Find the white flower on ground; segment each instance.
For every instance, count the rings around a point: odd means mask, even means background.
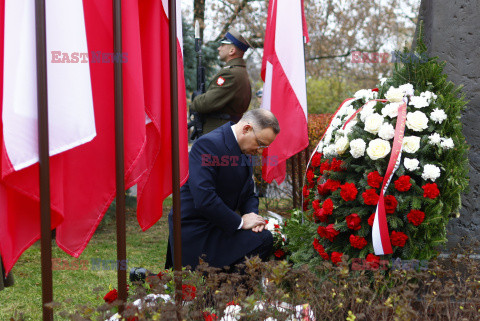
[[[430,115],[430,119],[436,123],[442,123],[447,117],[446,113],[442,110],[441,109],[435,108]]]
[[[389,140],[393,138],[395,135],[395,131],[394,127],[390,124],[388,123],[384,123],[380,128],[378,132],[378,136],[383,139],[385,140]]]
[[[410,99],[409,105],[411,105],[415,107],[416,108],[421,108],[430,106],[428,101],[425,97],[417,96],[411,96]]]
[[[435,145],[440,145],[442,137],[441,139],[441,136],[437,133],[435,133],[433,134],[428,137],[429,141],[430,144]]]
[[[241,306],[237,305],[230,305],[226,307],[224,311],[224,315],[221,319],[220,321],[233,321],[240,320],[241,316],[240,314],[241,308]]]
[[[356,98],[360,98],[365,100],[366,101],[367,101],[378,98],[377,97],[378,93],[373,91],[369,89],[362,89],[358,91],[354,94],[355,99]]]
[[[336,144],[332,144],[325,146],[323,150],[325,157],[328,157],[337,156],[335,145]]]
[[[422,93],[421,92],[420,97],[421,97],[425,98],[429,104],[437,99],[437,95],[429,91],[426,91]]]
[[[269,217],[267,220],[268,220],[268,224],[266,224],[265,229],[269,230],[270,231],[274,231],[275,229],[275,225],[279,225],[279,221],[277,219]]]
[[[398,108],[400,105],[400,103],[390,103],[386,105],[385,106],[381,111],[382,115],[385,117],[387,116],[391,118],[394,118],[398,116]]]
[[[384,117],[376,113],[372,113],[372,114],[366,117],[365,120],[365,125],[364,130],[373,134],[377,134],[384,121]]]
[[[400,86],[399,85],[399,89],[403,91],[405,95],[413,96],[414,94],[414,88],[412,84],[408,83]]]
[[[426,164],[423,171],[422,176],[423,179],[426,180],[431,179],[429,180],[435,181],[439,176],[440,178],[440,168],[437,167],[437,166],[430,164]]]
[[[363,107],[359,114],[360,114],[360,118],[364,123],[366,118],[367,117],[375,112],[375,110],[374,108],[377,103],[376,101],[371,101],[367,103],[366,103]]]
[[[385,95],[385,97],[388,101],[393,102],[402,102],[403,100],[404,95],[404,91],[398,88],[391,86]]]
[[[335,149],[337,154],[342,155],[347,149],[349,145],[349,141],[346,137],[342,137],[338,139],[335,144]]]
[[[440,144],[442,148],[447,149],[455,148],[454,147],[454,143],[452,139],[453,138],[442,138],[442,140]]]
[[[407,170],[411,171],[414,171],[419,168],[419,161],[416,159],[405,158],[404,161],[404,166]]]
[[[391,149],[390,144],[388,141],[381,139],[377,139],[370,141],[368,147],[366,151],[368,155],[372,160],[376,160],[382,158],[383,158],[390,153]]]
[[[416,136],[405,136],[403,140],[403,143],[402,150],[406,152],[407,153],[413,153],[417,152],[420,147],[420,137]]]
[[[414,131],[420,132],[427,128],[428,128],[428,119],[426,115],[422,112],[421,111],[417,111],[412,113],[407,113],[406,122],[406,126]]]
[[[360,138],[353,140],[350,143],[350,152],[352,156],[352,157],[357,158],[364,156],[365,151],[366,147],[366,144],[364,140]]]

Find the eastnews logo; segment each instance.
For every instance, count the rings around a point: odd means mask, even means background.
[[[93,258],[89,260],[85,260],[71,259],[71,260],[56,258],[52,258],[52,270],[56,271],[77,270],[105,271],[110,270],[115,271],[119,270],[126,271],[129,265],[129,260],[108,260],[97,258]]]
[[[52,58],[51,59],[51,63],[90,63],[113,63],[115,62],[124,63],[128,62],[128,53],[107,53],[99,51],[83,52],[75,52],[71,53],[59,51],[51,51]]]
[[[398,52],[392,51],[391,53],[385,52],[369,52],[353,51],[351,61],[353,63],[412,63],[416,62],[420,63],[424,63],[428,61],[428,57],[425,53],[420,54],[409,52]]]
[[[377,262],[370,262],[365,259],[358,258],[354,258],[352,261],[351,270],[357,271],[370,270],[386,270],[390,266],[392,270],[399,270],[408,271],[419,270],[424,271],[428,269],[428,260],[403,260],[399,258],[388,260],[380,260]]]
[[[202,154],[201,157],[202,161],[201,166],[221,166],[219,167],[228,166],[261,166],[265,165],[272,166],[278,166],[278,156],[258,156],[254,155],[249,157],[245,155],[240,156],[242,157],[236,156],[226,155],[220,156],[208,154]]]

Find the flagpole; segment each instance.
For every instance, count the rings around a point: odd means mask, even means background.
[[[46,31],[45,9],[45,0],[35,0],[36,47],[37,85],[38,134],[39,158],[39,176],[40,198],[41,232],[41,263],[42,285],[42,295],[43,321],[49,321],[53,320],[53,310],[45,305],[53,301],[52,263],[51,240],[50,186],[49,149],[48,124],[48,106],[47,81]]]
[[[169,41],[170,63],[170,77],[171,117],[172,162],[172,182],[173,204],[174,261],[176,291],[175,300],[177,308],[177,319],[181,320],[180,310],[182,305],[182,285],[181,272],[182,268],[181,241],[180,199],[180,175],[179,152],[179,147],[180,143],[179,139],[178,112],[178,86],[177,63],[177,53],[176,12],[176,0],[168,0],[169,20]]]
[[[121,0],[113,0],[114,40],[114,92],[115,114],[115,142],[116,164],[116,211],[117,255],[117,267],[118,297],[124,304],[127,299],[126,255],[126,226],[125,203],[124,161],[124,130],[123,107],[123,102],[122,63],[120,58],[122,54],[122,39]],[[119,313],[123,311],[124,306],[121,304]]]

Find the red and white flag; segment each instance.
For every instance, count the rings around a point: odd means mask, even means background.
[[[172,193],[172,165],[170,85],[169,36],[168,1],[145,0],[139,2],[141,37],[144,86],[145,94],[145,107],[147,115],[146,133],[147,139],[142,161],[146,164],[147,169],[138,182],[137,203],[137,218],[142,230],[147,230],[162,217],[162,210],[163,200]],[[184,78],[182,46],[182,23],[180,6],[177,6],[177,48],[178,96],[179,100],[178,109],[179,118],[180,160],[180,179],[182,185],[188,180],[188,143],[186,98]]]
[[[47,60],[49,119],[51,208],[52,228],[57,228],[57,244],[68,254],[78,257],[86,246],[115,196],[115,165],[113,66],[113,25],[111,1],[51,0],[46,4],[47,38]],[[11,269],[22,253],[40,237],[40,224],[36,108],[36,88],[34,2],[27,0],[2,0],[0,4],[0,66],[2,98],[0,130],[1,154],[0,203],[0,253],[7,271]],[[125,133],[125,149],[126,187],[133,185],[139,177],[137,164],[145,139],[145,118],[139,34],[138,9],[136,1],[124,1],[123,15],[124,71],[124,91]]]
[[[263,167],[263,178],[270,183],[274,179],[279,183],[284,181],[286,173],[286,160],[304,149],[308,146],[306,81],[305,76],[304,39],[308,39],[303,9],[303,0],[270,0],[269,5],[262,66],[262,78],[265,82],[263,93],[262,108],[268,109],[277,117],[281,130],[278,136],[268,149],[264,150],[263,155],[268,160]]]

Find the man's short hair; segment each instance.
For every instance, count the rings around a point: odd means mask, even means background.
[[[250,123],[254,125],[261,130],[267,128],[271,128],[276,135],[278,135],[280,131],[280,127],[277,119],[273,113],[265,109],[261,108],[256,108],[258,109],[253,109],[246,112],[243,116],[240,121]]]

